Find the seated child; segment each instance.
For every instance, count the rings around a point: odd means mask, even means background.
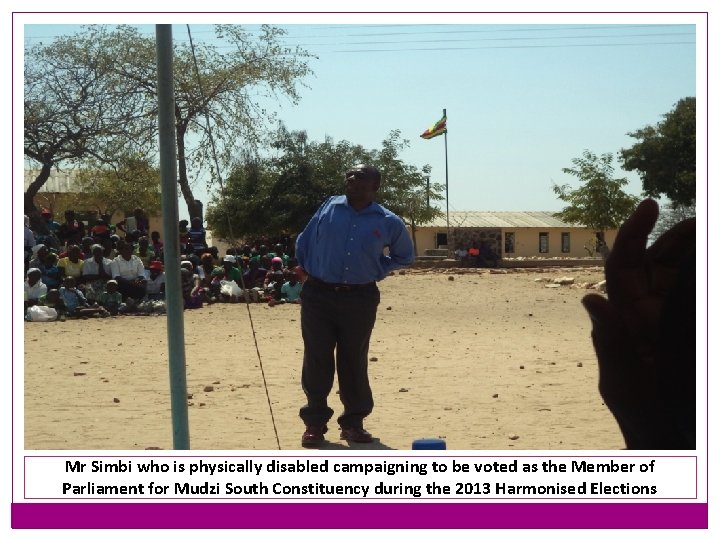
[[[125,305],[122,301],[122,295],[118,290],[118,284],[116,280],[108,280],[106,283],[105,290],[97,296],[97,302],[107,310],[112,315],[116,315],[125,311]]]
[[[75,278],[71,276],[66,276],[62,284],[58,291],[59,296],[63,303],[67,314],[76,317],[84,317],[96,315],[101,316],[107,315],[107,312],[99,305],[90,306],[87,300],[81,291],[76,286]]]
[[[183,261],[181,264],[181,279],[184,304],[184,309],[193,309],[202,307],[202,300],[203,296],[199,290],[199,277],[192,272],[192,264],[188,261]]]
[[[302,284],[298,279],[296,272],[288,269],[285,274],[285,281],[282,285],[280,292],[281,292],[279,301],[273,298],[268,302],[269,307],[282,303],[289,303],[300,304],[300,293],[302,288]]]
[[[38,305],[52,307],[58,312],[58,320],[65,321],[66,317],[66,312],[64,304],[57,289],[48,289],[46,294],[39,297],[38,301]]]

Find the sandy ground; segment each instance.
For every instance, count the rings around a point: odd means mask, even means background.
[[[545,280],[569,275],[577,284],[602,280],[600,268],[518,270],[503,274],[480,270],[411,270],[393,275],[380,283],[382,297],[370,353],[370,374],[376,405],[365,426],[378,439],[367,446],[342,442],[333,418],[325,449],[409,449],[416,438],[441,437],[451,450],[557,449],[619,449],[624,446],[619,430],[597,391],[597,366],[590,339],[590,322],[579,301],[588,291],[571,285],[547,289]],[[123,316],[114,318],[45,323],[25,323],[24,397],[25,449],[90,449],[119,450],[172,449],[166,316]],[[191,449],[197,450],[278,449],[272,416],[282,450],[299,450],[302,424],[297,413],[304,400],[299,381],[302,353],[298,306],[250,305],[267,391],[253,339],[246,304],[217,304],[184,313]],[[329,402],[338,415],[342,408],[334,388]]]

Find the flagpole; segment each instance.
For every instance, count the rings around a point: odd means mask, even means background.
[[[445,157],[445,165],[446,187],[446,221],[447,229],[446,236],[447,240],[448,258],[450,255],[450,232],[449,209],[449,191],[448,168],[447,139],[447,128],[444,133]],[[446,118],[446,109],[443,109],[443,118]]]

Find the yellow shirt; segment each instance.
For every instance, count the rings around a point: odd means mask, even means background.
[[[70,276],[75,278],[79,278],[82,274],[83,260],[79,258],[77,263],[73,263],[68,257],[64,257],[59,260],[57,266],[64,269],[64,276]]]

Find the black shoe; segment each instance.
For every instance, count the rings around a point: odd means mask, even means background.
[[[365,430],[361,427],[345,427],[341,429],[340,438],[351,442],[360,443],[369,443],[373,441],[373,436],[369,432]]]
[[[315,447],[320,445],[325,442],[324,434],[328,430],[326,425],[307,426],[305,431],[302,436],[301,443],[303,447]]]

